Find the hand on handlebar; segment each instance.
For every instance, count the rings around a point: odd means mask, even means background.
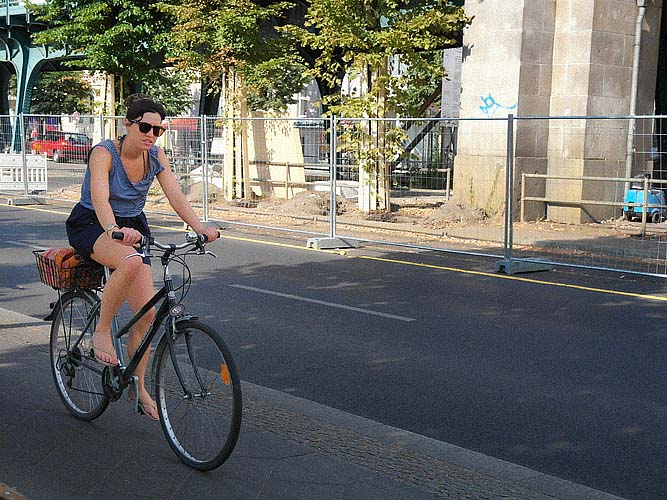
[[[113,231],[111,235],[112,239],[119,241],[122,244],[128,246],[136,246],[141,240],[143,236],[140,232],[132,228],[123,227]]]
[[[220,235],[220,233],[218,229],[214,227],[208,227],[204,228],[204,229],[201,233],[204,237],[205,235],[204,241],[207,243],[215,241]]]

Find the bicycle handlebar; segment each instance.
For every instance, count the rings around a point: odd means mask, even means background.
[[[145,248],[149,246],[153,246],[164,251],[170,250],[174,251],[184,249],[190,246],[197,246],[202,245],[208,242],[208,237],[204,234],[199,234],[191,232],[186,234],[186,242],[181,244],[163,244],[152,237],[146,237],[143,234],[138,244],[140,248]],[[111,235],[112,239],[123,240],[124,236],[124,233],[117,231],[113,231]],[[220,236],[220,232],[218,230],[218,237]]]

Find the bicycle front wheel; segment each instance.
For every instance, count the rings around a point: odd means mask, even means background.
[[[242,414],[242,400],[239,374],[231,354],[220,335],[209,327],[197,321],[190,320],[177,324],[175,336],[164,335],[157,347],[154,360],[155,389],[162,428],[172,449],[185,464],[199,470],[211,470],[221,465],[231,455],[239,436]]]
[[[96,362],[91,354],[91,338],[96,326],[99,314],[98,299],[93,293],[78,290],[64,294],[56,304],[51,327],[50,340],[50,361],[53,378],[59,395],[68,411],[77,418],[84,420],[92,420],[101,415],[108,406],[109,400],[104,393],[102,382],[102,365]]]

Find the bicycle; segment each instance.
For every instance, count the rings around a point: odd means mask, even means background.
[[[101,299],[99,295],[110,272],[104,267],[104,279],[90,278],[98,270],[85,265],[73,268],[64,283],[52,281],[54,270],[46,270],[42,251],[35,251],[41,280],[57,289],[60,296],[47,320],[51,320],[50,345],[50,361],[53,378],[59,395],[68,411],[81,420],[90,421],[100,416],[111,402],[117,401],[128,386],[133,385],[134,394],[138,394],[134,372],[139,361],[149,348],[153,339],[161,332],[153,360],[151,372],[162,430],[172,449],[181,461],[195,469],[205,471],[219,467],[231,454],[239,437],[242,414],[242,398],[239,374],[231,353],[219,333],[186,312],[183,301],[190,288],[191,274],[185,258],[191,255],[215,255],[204,249],[205,237],[190,232],[183,244],[163,244],[152,238],[143,238],[137,250],[138,255],[150,255],[151,248],[160,250],[163,286],[154,295],[149,302],[121,327],[114,317],[112,336],[119,364],[113,367],[99,364],[91,350],[91,339],[99,316]],[[155,305],[156,315],[133,357],[126,363],[121,340],[136,322]],[[183,282],[175,288],[169,267],[172,262],[178,262],[183,268]],[[134,398],[134,411],[139,411],[138,398]],[[112,237],[122,239],[122,233],[113,233]]]

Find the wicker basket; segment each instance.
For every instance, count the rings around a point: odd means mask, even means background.
[[[100,288],[103,276],[103,270],[102,266],[92,263],[84,261],[81,257],[75,254],[67,260],[69,267],[59,265],[55,260],[44,255],[47,250],[36,250],[32,252],[35,256],[41,282],[56,289],[68,290],[76,287],[80,288],[93,289]]]

